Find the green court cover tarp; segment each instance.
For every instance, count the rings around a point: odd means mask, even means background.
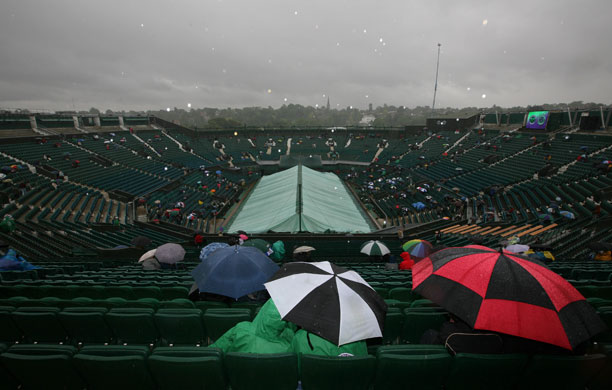
[[[341,180],[334,173],[323,173],[301,166],[297,166],[272,175],[262,177],[226,230],[231,233],[242,229],[248,233],[277,232],[311,232],[315,233],[334,232],[372,232],[372,228]]]

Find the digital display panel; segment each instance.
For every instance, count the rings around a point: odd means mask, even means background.
[[[526,125],[526,128],[531,129],[545,129],[548,121],[549,115],[549,111],[536,111],[534,112],[529,112]]]

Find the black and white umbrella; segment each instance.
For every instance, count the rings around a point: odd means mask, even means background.
[[[371,256],[383,256],[390,253],[390,251],[386,245],[381,242],[377,240],[372,240],[363,244],[361,248],[360,253],[362,253]]]
[[[294,262],[283,265],[265,285],[283,320],[291,322],[337,345],[341,345],[365,339],[381,337],[387,306],[382,298],[357,273],[327,262]]]

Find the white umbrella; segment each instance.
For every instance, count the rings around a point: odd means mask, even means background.
[[[152,249],[143,254],[138,261],[138,262],[142,262],[146,260],[155,256],[156,252],[157,249]]]

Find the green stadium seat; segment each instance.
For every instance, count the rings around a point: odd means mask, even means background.
[[[153,310],[146,308],[126,308],[127,310],[112,309],[105,315],[105,319],[112,330],[117,342],[123,344],[130,344],[153,345],[155,344],[159,336],[158,332],[153,319]]]
[[[333,357],[310,355],[304,354],[300,356],[300,374],[303,390],[313,389],[317,390],[334,389],[339,389],[354,390],[361,389],[366,390],[370,388],[374,379],[376,368],[376,358],[372,356]]]
[[[401,344],[397,345],[387,345],[378,347],[377,352],[377,357],[378,357],[384,354],[401,355],[417,355],[440,354],[448,353],[446,348],[442,345],[432,344]]]
[[[204,324],[209,342],[209,344],[216,340],[232,327],[241,322],[251,320],[250,309],[245,309],[228,308],[224,309],[208,309],[203,315]]]
[[[607,390],[611,387],[612,381],[612,344],[608,343],[600,344],[603,352],[606,356],[606,361],[605,365],[595,377],[589,382],[588,386],[589,390]]]
[[[532,357],[526,368],[519,384],[519,388],[530,389],[554,388],[557,389],[584,389],[590,381],[596,377],[604,367],[606,362],[606,355],[602,354],[592,354],[594,355],[574,356],[542,355],[536,355]]]
[[[187,287],[173,286],[166,287],[161,287],[161,293],[164,300],[171,300],[179,298],[187,299],[189,291]]]
[[[44,343],[64,343],[68,341],[69,337],[65,329],[60,322],[57,315],[61,309],[52,307],[24,307],[16,310],[12,313],[12,318],[24,335],[25,340],[29,342]]]
[[[219,350],[204,348],[192,348],[188,351],[162,351],[158,347],[148,359],[148,365],[153,378],[159,389],[208,389],[213,390],[217,389],[221,390],[227,388],[227,382],[223,367],[222,352]],[[178,348],[169,348],[172,350]]]
[[[38,354],[32,355],[8,352],[0,355],[0,361],[17,380],[23,389],[71,389],[80,390],[84,388],[85,384],[73,365],[71,356],[59,353],[53,354],[50,350],[49,354]]]
[[[113,338],[113,334],[105,319],[105,315],[107,311],[105,308],[89,307],[79,307],[75,308],[67,308],[57,314],[61,323],[66,330],[69,336],[75,343],[84,344],[96,343],[101,344],[110,343]]]
[[[148,346],[138,345],[88,345],[82,347],[79,351],[80,354],[83,354],[97,356],[129,356],[136,355],[141,356],[145,358],[150,355],[150,349]]]
[[[144,390],[155,388],[154,384],[147,367],[146,358],[140,355],[105,356],[101,356],[79,353],[73,357],[74,364],[85,380],[88,389],[95,390],[121,389]]]
[[[23,333],[22,332],[14,321],[11,313],[14,308],[10,306],[3,306],[3,308],[9,308],[12,310],[0,310],[0,342],[4,343],[11,344],[21,341],[23,337]]]
[[[392,312],[393,308],[389,308],[386,314],[383,332],[382,344],[395,344],[399,343],[403,328],[404,324],[405,317],[403,313],[398,309]]]
[[[154,318],[156,326],[161,336],[161,340],[162,344],[171,346],[176,345],[202,345],[206,340],[206,336],[202,319],[202,315],[200,309],[165,309],[161,308],[155,313]]]
[[[419,296],[413,293],[412,288],[402,287],[397,287],[390,289],[388,293],[389,299],[397,300],[403,302],[412,302],[416,300]]]
[[[385,354],[378,355],[376,376],[374,388],[377,390],[401,390],[411,387],[417,389],[441,389],[446,380],[452,362],[452,358],[448,353],[408,355],[400,354]]]
[[[184,298],[174,298],[176,299],[168,300],[164,300],[160,301],[160,308],[177,308],[175,309],[184,308],[195,308],[193,302],[188,299]]]
[[[405,314],[404,325],[401,337],[403,342],[415,344],[419,343],[424,333],[429,329],[438,330],[441,326],[448,318],[445,313],[437,312],[413,312],[406,308]]]
[[[298,383],[298,367],[297,356],[294,354],[251,354],[227,353],[224,358],[224,362],[230,385],[233,390],[265,390],[269,389],[284,390],[296,390]]]
[[[153,298],[158,300],[162,299],[161,288],[154,286],[140,286],[136,287],[132,287],[132,289],[135,299],[148,298]]]
[[[450,390],[477,389],[515,389],[522,375],[524,369],[529,359],[527,355],[515,354],[475,354],[459,353],[454,356],[449,376],[446,382],[445,388]]]
[[[200,309],[203,313],[210,308],[228,308],[227,304],[223,302],[209,301],[195,301],[194,304],[196,308]]]

